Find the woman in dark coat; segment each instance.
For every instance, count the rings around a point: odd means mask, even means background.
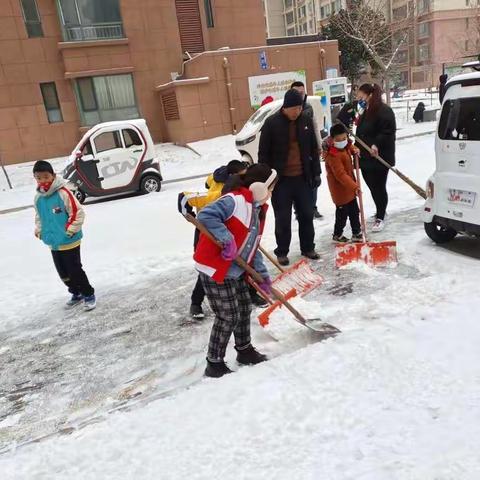
[[[374,154],[379,155],[393,167],[395,164],[395,154],[396,122],[393,110],[382,101],[382,90],[378,84],[364,84],[359,89],[357,95],[359,114],[357,125],[356,135],[372,148]],[[383,165],[373,156],[368,153],[361,145],[357,145],[360,150],[360,165],[363,177],[371,192],[376,207],[375,222],[372,228],[372,232],[381,232],[385,226],[385,216],[388,203],[387,182],[389,169]]]
[[[423,122],[424,120],[425,105],[423,102],[419,102],[416,108],[415,109],[413,116],[415,123]]]

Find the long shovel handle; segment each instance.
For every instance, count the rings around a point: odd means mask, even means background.
[[[285,298],[279,291],[272,287],[272,293],[274,298],[282,303],[301,323],[306,324],[306,320]],[[222,245],[208,230],[203,224],[190,214],[185,215],[186,220],[193,224],[196,228],[214,243],[221,247]],[[234,261],[242,268],[258,283],[263,283],[263,277],[238,255]]]
[[[392,171],[398,176],[406,183],[415,190],[418,195],[425,199],[428,198],[424,189],[423,189],[407,176],[400,171],[395,167],[392,166],[387,162],[379,155],[374,153],[370,146],[369,146],[360,138],[353,133],[344,123],[337,119],[338,122],[344,126],[351,135],[355,138],[356,142],[362,146],[372,157],[376,159],[387,168]]]
[[[267,251],[266,251],[260,244],[259,249],[264,256],[282,273],[283,273],[286,271],[271,254]]]
[[[358,193],[361,224],[363,240],[364,244],[367,240],[366,233],[366,225],[364,208],[363,201],[363,196],[361,184],[359,162],[359,154],[355,154],[354,157],[355,167],[358,187],[360,188]]]

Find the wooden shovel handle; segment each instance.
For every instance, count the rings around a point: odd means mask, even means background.
[[[281,292],[272,287],[271,289],[274,298],[282,303],[301,323],[305,324],[306,320],[285,298]],[[222,247],[222,243],[217,240],[208,230],[203,224],[190,214],[185,215],[186,220],[193,224],[204,235],[220,247]],[[264,281],[263,277],[238,255],[234,261],[249,274],[256,282],[260,284]]]
[[[283,273],[286,271],[271,254],[267,251],[266,251],[260,244],[259,249],[264,256],[282,273]]]
[[[359,204],[361,224],[363,241],[365,244],[366,240],[366,225],[364,208],[363,201],[363,196],[361,184],[359,162],[359,155],[358,153],[354,155],[355,168],[357,180],[357,184],[359,188],[358,196],[359,200]]]
[[[356,142],[362,146],[372,157],[376,159],[387,168],[392,171],[398,176],[406,183],[415,190],[418,195],[425,199],[427,198],[425,190],[415,183],[411,179],[396,168],[392,166],[379,155],[374,153],[370,146],[369,146],[360,138],[353,133],[344,123],[337,119],[337,122],[344,126],[351,135],[355,138]]]

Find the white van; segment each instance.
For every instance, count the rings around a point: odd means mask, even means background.
[[[283,100],[281,99],[269,103],[261,107],[251,116],[242,129],[235,137],[236,148],[242,156],[242,160],[251,163],[258,163],[258,154],[260,131],[266,119],[275,113],[279,111],[283,104]],[[312,106],[318,130],[319,138],[323,138],[328,135],[328,130],[331,125],[331,117],[330,108],[325,107],[321,102],[321,97],[313,96],[307,96],[307,102]]]
[[[427,198],[423,213],[426,234],[437,243],[444,243],[450,241],[459,233],[480,237],[480,62],[471,62],[465,66],[479,71],[454,76],[448,81],[437,132],[435,149],[436,155],[436,170],[427,182]]]
[[[162,179],[159,162],[155,157],[155,153],[153,141],[145,120],[144,119],[117,121],[98,124],[87,132],[74,149],[67,162],[63,175],[75,188],[75,195],[82,204],[86,197],[101,197],[133,192],[151,193],[160,191]]]

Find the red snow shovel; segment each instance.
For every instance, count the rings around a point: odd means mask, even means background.
[[[373,267],[383,267],[394,266],[398,263],[396,247],[396,241],[374,242],[367,241],[366,232],[366,226],[362,194],[360,184],[359,156],[355,154],[355,165],[357,181],[360,189],[358,194],[360,211],[362,234],[363,240],[362,242],[343,244],[336,244],[335,253],[335,264],[337,268],[345,266],[353,262],[361,262]]]
[[[302,325],[312,331],[326,335],[334,335],[340,333],[340,330],[330,324],[322,322],[320,318],[306,319],[288,302],[287,297],[291,299],[292,293],[284,295],[272,285],[272,295],[273,299],[257,286],[264,281],[260,274],[239,256],[236,256],[235,261],[240,267],[244,269],[253,280],[251,283],[263,297],[267,299],[271,305],[268,310],[273,309],[268,313],[271,314],[274,309],[284,306],[292,313],[295,320]],[[193,224],[198,230],[213,242],[220,246],[222,244],[216,240],[203,224],[190,214],[185,215],[186,220]]]

